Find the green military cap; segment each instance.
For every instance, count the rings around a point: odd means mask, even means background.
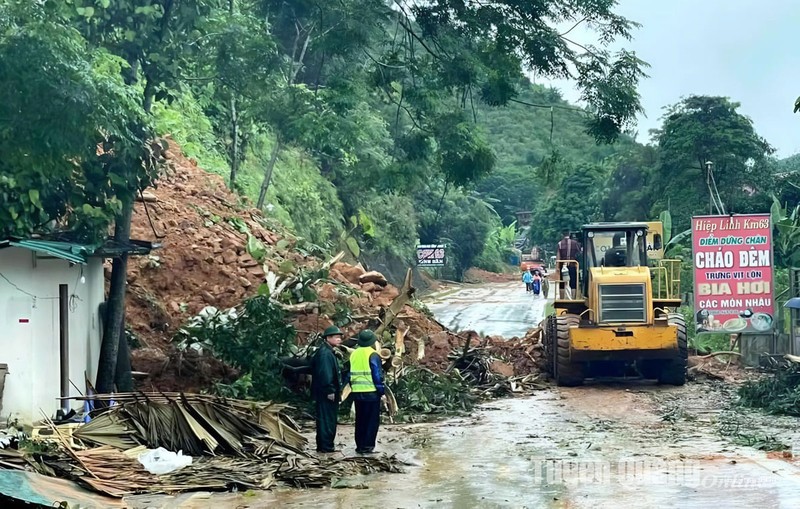
[[[338,326],[333,325],[324,330],[323,335],[321,336],[326,337],[334,335],[343,335],[342,331],[337,327]]]
[[[374,345],[377,339],[377,338],[373,331],[367,329],[359,333],[357,341],[358,345],[364,347],[368,347]]]

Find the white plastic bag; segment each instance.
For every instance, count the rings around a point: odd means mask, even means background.
[[[182,451],[175,453],[160,447],[158,449],[148,450],[138,456],[138,460],[144,467],[149,472],[156,475],[170,473],[192,464],[192,456],[182,456]]]

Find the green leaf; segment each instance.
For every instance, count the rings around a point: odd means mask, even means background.
[[[248,238],[246,248],[248,253],[256,260],[262,262],[266,254],[266,249],[263,243],[253,235],[248,234]]]
[[[354,257],[358,258],[360,255],[360,247],[356,239],[351,236],[348,236],[345,242],[347,247],[351,252]]]
[[[295,263],[290,260],[285,260],[279,264],[278,269],[281,274],[289,274],[293,273],[296,267]]]
[[[263,283],[261,284],[260,284],[257,290],[257,295],[264,296],[269,296],[270,294],[269,286],[267,283]]]
[[[108,177],[112,184],[117,187],[127,187],[127,179],[119,174],[110,171]]]
[[[669,210],[663,210],[659,216],[659,220],[662,222],[663,228],[663,234],[665,243],[671,239],[672,221],[671,214]]]
[[[276,248],[279,250],[284,250],[288,248],[289,246],[289,242],[285,239],[281,239],[276,243]]]
[[[359,210],[358,215],[358,221],[362,229],[364,235],[371,238],[375,236],[375,228],[373,223],[369,216],[362,210]]]
[[[100,5],[105,9],[109,8],[110,4],[110,0],[99,0]]]
[[[40,199],[40,195],[39,190],[35,189],[31,189],[28,191],[28,195],[32,204],[39,209],[42,209],[42,205]]]

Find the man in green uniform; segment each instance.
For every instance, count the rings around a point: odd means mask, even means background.
[[[370,330],[364,330],[359,335],[357,340],[358,346],[350,355],[350,371],[345,377],[345,384],[350,382],[356,414],[355,430],[356,452],[360,454],[369,454],[374,452],[380,419],[380,403],[385,391],[385,387],[381,367],[381,360],[379,354],[373,347],[377,339],[375,334]]]
[[[338,363],[333,348],[341,343],[343,335],[340,329],[334,325],[326,329],[323,333],[324,342],[315,354],[312,361],[312,396],[316,403],[317,424],[316,429],[316,441],[317,451],[326,453],[335,452],[334,443],[337,424],[337,415],[342,385]]]

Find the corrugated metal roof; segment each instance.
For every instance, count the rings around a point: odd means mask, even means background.
[[[39,238],[28,238],[10,237],[6,239],[0,239],[0,249],[8,247],[16,247],[28,249],[33,251],[66,260],[72,263],[81,264],[86,264],[89,257],[115,258],[125,253],[133,256],[149,254],[152,250],[160,248],[161,244],[132,239],[123,243],[108,239],[102,244],[86,244],[61,240],[46,240]]]
[[[90,246],[73,243],[41,240],[25,239],[20,240],[11,240],[9,244],[15,247],[19,247],[46,254],[78,264],[87,264],[87,256],[94,252],[96,246]]]

